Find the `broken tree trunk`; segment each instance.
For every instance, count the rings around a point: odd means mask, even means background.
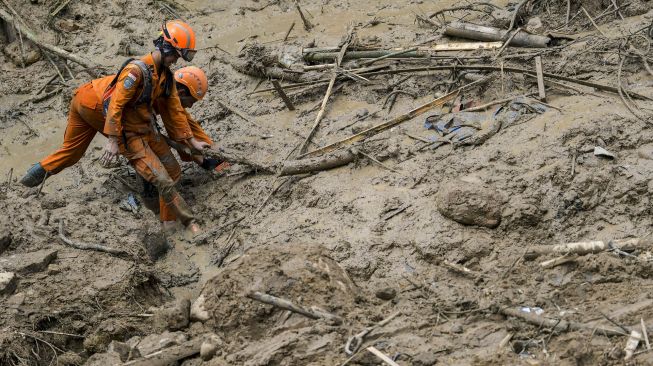
[[[497,28],[477,25],[469,23],[459,22],[451,22],[446,28],[444,34],[450,36],[481,41],[502,41],[507,39],[509,31]],[[530,34],[523,30],[514,36],[509,45],[521,47],[542,48],[546,48],[551,39],[548,37]]]
[[[351,163],[356,159],[356,155],[349,150],[316,158],[304,159],[285,161],[279,173],[280,176],[285,176],[303,174],[321,171],[331,169]]]
[[[89,69],[97,68],[100,66],[93,62],[53,45],[43,42],[35,33],[23,26],[17,23],[13,17],[2,9],[0,9],[0,18],[15,27],[15,26],[19,27],[23,35],[32,42],[41,48],[53,53],[58,56],[79,64]]]
[[[653,243],[650,239],[638,238],[633,238],[629,239],[625,239],[608,241],[596,241],[578,242],[562,244],[550,246],[543,245],[539,246],[534,246],[523,256],[527,259],[532,259],[544,254],[554,253],[557,254],[567,254],[565,253],[584,255],[584,254],[595,253],[611,249],[618,249],[622,251],[631,251],[639,248],[650,247]]]
[[[177,364],[177,361],[199,354],[203,341],[201,337],[183,343],[179,345],[169,347],[137,359],[124,363],[124,366],[166,366],[172,364]]]
[[[420,47],[415,50],[398,48],[387,50],[371,50],[349,51],[344,55],[343,60],[347,60],[369,58],[379,58],[389,56],[386,58],[426,58],[431,56],[434,52],[453,51],[475,50],[482,49],[496,49],[502,46],[502,42],[470,42],[472,43],[449,44],[443,44],[430,47]],[[303,50],[303,56],[306,61],[315,62],[331,61],[338,55],[338,50],[329,48],[308,48]]]

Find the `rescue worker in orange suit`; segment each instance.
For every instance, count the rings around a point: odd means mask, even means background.
[[[125,156],[142,177],[155,185],[160,193],[161,220],[165,222],[178,219],[193,232],[198,230],[191,211],[174,186],[180,175],[180,167],[164,140],[156,132],[152,103],[159,98],[166,98],[171,118],[169,133],[171,138],[197,150],[205,149],[209,144],[194,139],[178,95],[169,67],[181,57],[190,62],[195,54],[195,33],[185,22],[171,21],[163,24],[161,36],[155,40],[155,51],[139,60],[128,63],[116,77],[97,79],[80,87],[76,92],[73,100],[63,147],[56,153],[30,168],[21,181],[25,186],[36,186],[50,174],[54,174],[79,160],[97,131],[101,131],[109,137],[102,160],[103,164],[110,164],[117,156],[118,152]]]
[[[205,74],[200,68],[193,66],[189,66],[180,69],[174,72],[174,77],[181,104],[185,109],[186,118],[194,138],[213,146],[213,142],[200,125],[190,114],[187,109],[191,108],[194,104],[205,97],[208,87],[208,81]],[[221,171],[229,167],[229,163],[212,158],[203,157],[202,155],[191,155],[178,150],[179,155],[182,160],[187,162],[194,161],[199,165],[206,170],[212,170]],[[150,183],[144,180],[143,185],[142,199],[145,206],[156,213],[159,213],[158,194],[156,187]],[[166,130],[170,135],[171,126],[173,119],[170,114],[169,106],[164,99],[157,99],[154,105],[154,109],[161,117]],[[175,225],[174,222],[163,222],[164,227]]]

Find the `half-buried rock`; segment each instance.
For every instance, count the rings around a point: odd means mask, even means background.
[[[484,187],[482,183],[478,182],[469,182],[458,179],[445,185],[440,191],[437,198],[437,209],[444,216],[450,219],[465,225],[473,225],[494,228],[500,224],[502,199],[500,193],[493,188]]]

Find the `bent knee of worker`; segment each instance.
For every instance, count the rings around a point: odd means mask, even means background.
[[[168,174],[173,181],[177,182],[181,176],[181,168],[177,160],[171,152],[161,155],[159,158],[162,164],[165,168]]]
[[[165,202],[172,202],[177,195],[177,192],[175,186],[175,182],[171,178],[166,176],[167,177],[157,177],[153,183],[156,187],[158,189],[159,193],[163,198]]]

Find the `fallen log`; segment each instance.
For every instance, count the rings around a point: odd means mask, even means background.
[[[269,167],[240,156],[235,153],[222,150],[208,149],[200,151],[193,149],[190,147],[174,140],[162,134],[161,135],[170,147],[180,152],[190,155],[201,155],[207,157],[218,158],[216,159],[249,166],[260,172],[268,173],[272,174],[276,172],[273,167]]]
[[[502,42],[469,42],[463,43],[442,44],[431,47],[418,47],[415,49],[408,49],[396,48],[388,50],[371,50],[349,51],[344,55],[343,60],[347,60],[367,58],[379,58],[383,57],[390,58],[394,57],[399,58],[425,58],[430,57],[434,52],[453,51],[460,51],[486,49],[496,49],[502,46]],[[331,61],[337,56],[338,50],[328,51],[331,49],[325,48],[320,48],[319,51],[311,51],[315,49],[308,48],[303,50],[303,56],[306,61],[315,62]]]
[[[169,347],[137,359],[124,363],[123,366],[165,366],[173,364],[177,364],[177,361],[199,354],[203,341],[201,337],[183,343],[179,345]]]
[[[461,22],[450,22],[446,28],[444,34],[450,36],[481,41],[502,41],[507,39],[510,32],[507,30]],[[532,34],[522,31],[515,35],[509,43],[510,46],[538,48],[547,48],[551,38]]]
[[[558,254],[576,254],[581,255],[599,252],[612,249],[617,249],[621,251],[632,251],[639,248],[650,247],[653,243],[650,239],[640,238],[632,238],[630,239],[626,239],[607,241],[597,241],[577,242],[547,246],[548,245],[532,246],[531,249],[523,256],[527,259],[532,259],[541,255],[553,253]]]
[[[279,173],[280,176],[285,176],[303,174],[327,170],[342,166],[353,162],[356,158],[356,154],[348,150],[325,156],[313,158],[285,161]]]
[[[22,25],[18,24],[12,16],[2,9],[0,9],[0,18],[12,26],[20,28],[20,31],[24,34],[26,38],[41,48],[53,53],[58,56],[79,64],[89,69],[98,68],[99,65],[80,56],[76,55],[56,46],[46,43],[39,38],[32,30],[28,29]]]

